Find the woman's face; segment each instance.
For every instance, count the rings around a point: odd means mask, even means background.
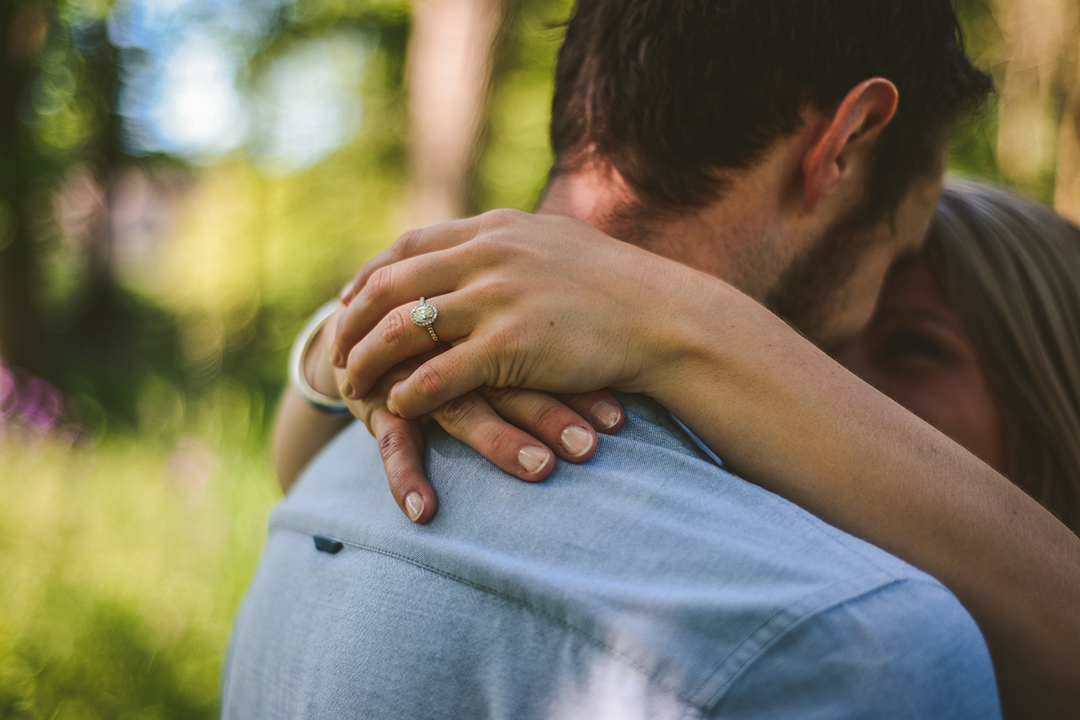
[[[857,375],[919,416],[1000,471],[1003,457],[1000,412],[958,317],[949,304],[928,260],[921,258],[894,268],[886,279],[873,316],[861,333],[841,346],[834,354],[837,360]]]

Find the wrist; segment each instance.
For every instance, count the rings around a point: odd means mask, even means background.
[[[745,317],[748,305],[764,311],[758,304],[726,283],[714,278],[679,266],[686,274],[669,284],[666,293],[654,295],[664,298],[664,303],[654,303],[654,312],[648,321],[651,327],[645,352],[646,361],[638,375],[636,391],[654,398],[663,404],[673,393],[681,397],[718,374],[725,374],[730,357],[730,343],[739,323],[753,322]]]
[[[331,345],[334,339],[334,332],[339,316],[340,310],[329,317],[326,323],[319,330],[303,359],[303,368],[304,376],[311,388],[328,397],[340,400],[341,395],[330,359]]]
[[[340,306],[340,301],[335,299],[317,310],[309,319],[295,339],[289,356],[288,369],[290,383],[313,407],[321,412],[337,415],[350,413],[348,406],[341,398],[335,382],[327,384],[325,376],[325,369],[328,365],[325,335],[322,342],[317,342],[322,328]],[[309,369],[313,370],[315,375],[319,376],[318,383],[334,394],[328,395],[312,387],[308,377]],[[324,348],[321,358],[318,353],[309,357],[312,346]]]

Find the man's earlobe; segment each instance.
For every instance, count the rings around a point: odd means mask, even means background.
[[[899,100],[898,90],[892,82],[883,78],[872,78],[862,82],[846,95],[831,118],[825,121],[825,128],[807,150],[803,158],[804,191],[803,204],[804,210],[810,211],[843,180],[848,177],[853,163],[871,158],[873,145],[895,115]]]

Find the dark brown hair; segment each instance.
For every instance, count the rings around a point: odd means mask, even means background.
[[[555,162],[553,176],[578,170],[590,163],[603,163],[617,170],[632,189],[643,212],[660,214],[703,206],[715,200],[724,188],[716,170],[746,166],[778,138],[798,129],[805,106],[831,110],[858,84],[869,77],[887,77],[900,91],[898,112],[878,144],[874,181],[867,210],[876,219],[895,209],[916,178],[937,172],[942,146],[957,115],[980,102],[991,89],[991,81],[965,58],[954,11],[948,0],[578,0],[558,61],[551,130]]]

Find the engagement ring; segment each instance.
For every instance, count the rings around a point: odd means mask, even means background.
[[[432,305],[426,302],[426,298],[422,297],[418,306],[412,310],[411,319],[414,324],[427,330],[434,341],[437,343],[441,342],[432,326],[438,315],[438,310]]]

